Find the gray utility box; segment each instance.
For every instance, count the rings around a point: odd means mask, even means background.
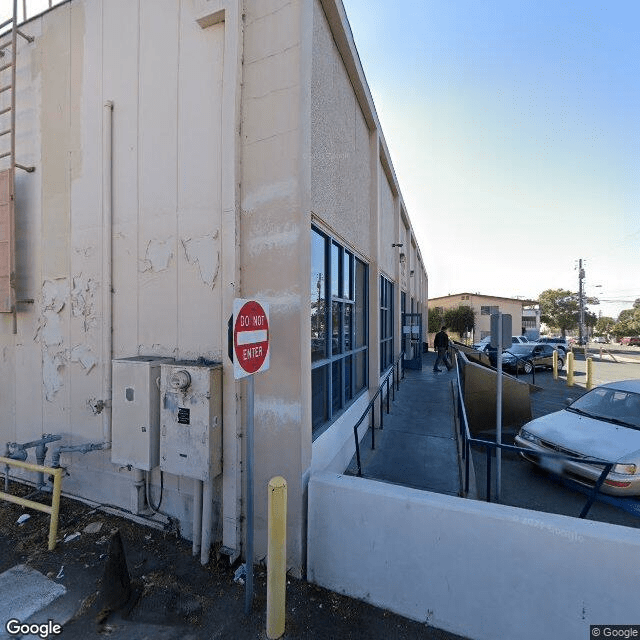
[[[174,358],[166,358],[150,356],[136,356],[112,360],[112,437],[111,460],[114,464],[131,466],[137,469],[149,471],[159,465],[160,395],[159,386],[162,362],[172,362]]]
[[[160,394],[161,392],[160,466],[162,470],[172,474],[202,480],[206,480],[222,473],[222,364],[202,365],[187,361],[161,365]]]

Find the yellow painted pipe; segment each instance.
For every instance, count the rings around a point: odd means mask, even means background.
[[[593,389],[593,358],[588,356],[587,361],[587,370],[586,389],[587,391]]]
[[[0,457],[0,464],[22,468],[31,471],[44,473],[49,475],[53,475],[54,479],[52,498],[52,503],[50,506],[27,499],[2,492],[0,492],[0,499],[29,508],[46,513],[50,515],[50,522],[48,544],[48,550],[52,551],[56,545],[62,477],[63,468],[54,468],[36,464],[29,463],[4,457]]]
[[[553,376],[554,380],[558,380],[558,353],[556,349],[555,351],[554,349],[552,358],[553,368]]]
[[[267,565],[267,637],[271,640],[279,639],[285,632],[286,571],[286,533],[287,511],[287,483],[283,477],[278,476],[271,479],[268,486],[268,542]]]
[[[567,354],[567,386],[574,386],[574,355],[572,351]]]

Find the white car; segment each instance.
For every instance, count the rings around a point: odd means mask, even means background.
[[[552,472],[566,476],[586,486],[594,486],[602,471],[603,465],[591,464],[554,459],[536,453],[559,453],[574,457],[595,459],[614,463],[600,490],[604,493],[627,496],[640,495],[640,380],[628,380],[605,384],[589,391],[565,409],[533,420],[523,426],[515,439],[515,445],[528,450],[521,455],[528,460]]]

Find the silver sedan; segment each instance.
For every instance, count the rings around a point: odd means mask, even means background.
[[[602,472],[602,465],[555,459],[537,453],[559,453],[573,457],[610,462],[614,464],[601,488],[602,493],[625,496],[640,495],[640,380],[626,380],[602,385],[588,392],[565,409],[534,420],[523,426],[515,439],[516,445],[528,450],[523,457],[548,470],[568,477],[584,485],[593,486]]]

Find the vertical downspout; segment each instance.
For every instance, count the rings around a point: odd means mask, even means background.
[[[213,511],[212,507],[213,499],[213,479],[210,472],[209,477],[203,481],[202,514],[201,525],[202,529],[201,534],[201,565],[205,566],[209,562],[211,542],[211,531],[212,515]]]
[[[102,389],[103,408],[102,413],[102,437],[107,449],[111,447],[111,422],[112,362],[113,346],[112,338],[113,330],[112,294],[112,260],[113,214],[112,206],[113,194],[113,178],[112,174],[113,152],[113,141],[112,137],[113,121],[113,101],[105,101],[103,115],[103,183],[102,187],[103,227],[102,274],[103,288],[102,292],[103,326],[102,336],[103,340],[102,349],[103,374]]]
[[[193,519],[193,531],[192,535],[193,539],[192,544],[192,554],[194,557],[200,554],[202,539],[203,498],[203,481],[195,478],[193,482],[194,492]]]

